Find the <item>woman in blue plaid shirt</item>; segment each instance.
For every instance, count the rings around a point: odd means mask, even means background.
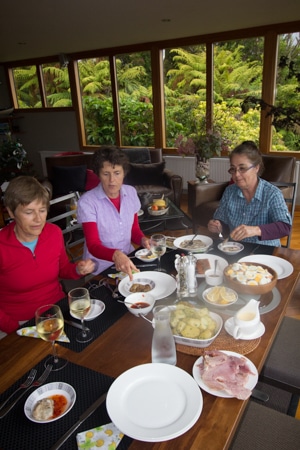
[[[234,182],[227,187],[223,195],[219,206],[214,215],[213,220],[209,221],[208,228],[211,232],[218,233],[223,232],[227,225],[229,229],[230,237],[234,240],[274,246],[280,246],[280,238],[289,235],[291,230],[291,217],[281,191],[275,186],[260,177],[264,169],[262,155],[253,141],[245,141],[235,148],[230,155],[230,167],[228,172],[232,175],[232,181]]]

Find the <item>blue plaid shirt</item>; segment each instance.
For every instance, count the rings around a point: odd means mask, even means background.
[[[213,218],[221,221],[229,226],[230,232],[238,226],[242,224],[249,226],[257,226],[276,222],[280,221],[291,225],[291,217],[281,191],[275,186],[263,179],[259,178],[259,182],[254,196],[248,204],[241,190],[236,184],[229,185],[226,189],[222,197],[219,208],[216,211]],[[280,240],[278,239],[261,241],[257,236],[253,237],[245,238],[244,241],[257,243],[267,245],[280,246]]]

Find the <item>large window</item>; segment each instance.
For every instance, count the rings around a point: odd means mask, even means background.
[[[70,67],[61,67],[59,63],[40,60],[34,64],[8,67],[15,108],[41,108],[70,107],[75,99],[74,109],[79,108],[76,115],[83,148],[103,144],[118,144],[124,146],[152,146],[164,148],[166,152],[173,152],[178,136],[191,137],[198,143],[210,133],[216,133],[232,148],[242,141],[250,139],[259,143],[263,152],[278,151],[300,152],[299,114],[300,94],[300,68],[299,30],[289,29],[289,24],[281,24],[277,26],[248,30],[212,35],[181,39],[172,41],[172,47],[157,43],[141,45],[104,51],[95,51],[71,58]],[[68,83],[70,73],[72,82]]]
[[[273,117],[272,138],[272,149],[279,151],[300,151],[300,33],[295,33],[291,34],[279,35],[277,66],[275,106],[276,108],[276,113]]]

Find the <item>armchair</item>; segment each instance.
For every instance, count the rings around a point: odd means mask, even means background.
[[[209,220],[212,219],[214,213],[218,206],[223,193],[228,185],[228,182],[200,184],[190,181],[188,184],[188,210],[189,214],[192,218],[194,234],[196,233],[199,226],[206,227]],[[283,156],[263,155],[263,161],[265,168],[262,176],[265,180],[279,184],[285,182],[290,183],[294,181],[294,175],[296,164],[296,158],[289,156]],[[286,196],[287,192],[285,191],[291,188],[282,188],[283,195]]]

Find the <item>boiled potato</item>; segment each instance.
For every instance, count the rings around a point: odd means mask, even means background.
[[[194,339],[209,339],[215,334],[217,325],[215,321],[210,317],[208,308],[194,308],[189,303],[181,302],[176,305],[176,309],[171,312],[170,324],[173,334],[184,337]]]

